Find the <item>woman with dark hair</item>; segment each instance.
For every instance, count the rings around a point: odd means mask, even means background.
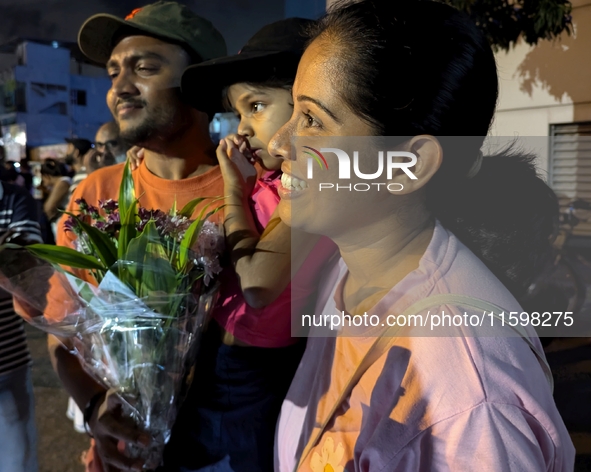
[[[551,376],[539,340],[531,325],[512,328],[487,313],[522,312],[516,298],[523,294],[549,247],[558,209],[556,197],[536,173],[533,156],[509,150],[485,157],[480,150],[493,118],[498,94],[498,81],[494,55],[484,36],[467,16],[442,3],[426,0],[366,0],[336,5],[311,33],[311,41],[301,60],[293,90],[294,114],[270,142],[269,152],[284,161],[279,210],[282,220],[294,229],[330,237],[339,247],[341,257],[326,275],[316,309],[318,320],[342,315],[340,335],[327,337],[327,328],[312,329],[306,350],[282,408],[276,442],[276,471],[410,471],[475,470],[478,466],[490,471],[573,471],[574,448],[552,398]],[[348,140],[334,137],[373,137],[373,145],[386,144],[414,158],[409,169],[392,172],[385,184],[360,193],[342,187],[367,181],[353,177],[342,183],[334,144]],[[308,139],[310,149],[321,139],[325,165],[314,173],[324,182],[341,182],[339,191],[323,188],[311,177],[309,153],[299,151]],[[357,170],[375,170],[377,153],[359,152]],[[428,320],[445,314],[462,323],[433,329]],[[412,323],[410,315],[421,315],[428,323]],[[478,317],[481,327],[464,321]]]

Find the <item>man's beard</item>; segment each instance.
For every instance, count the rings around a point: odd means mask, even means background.
[[[152,115],[150,115],[138,125],[127,128],[122,128],[120,132],[120,137],[124,142],[130,146],[141,146],[147,143],[149,143],[160,130],[160,122]]]
[[[129,147],[134,146],[138,146],[147,148],[158,147],[173,140],[178,136],[183,134],[192,124],[192,120],[189,112],[181,106],[176,108],[170,107],[165,109],[158,107],[150,110],[145,119],[137,125],[126,128],[121,128],[120,137]]]

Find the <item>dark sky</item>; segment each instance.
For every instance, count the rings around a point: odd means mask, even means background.
[[[0,0],[0,44],[13,37],[22,37],[68,41],[74,41],[79,28],[85,19],[96,13],[108,13],[124,16],[134,9],[150,2],[150,0]],[[284,0],[179,0],[179,2],[187,5],[196,13],[210,20],[222,33],[226,39],[229,53],[236,53],[257,30],[266,24],[284,18]]]

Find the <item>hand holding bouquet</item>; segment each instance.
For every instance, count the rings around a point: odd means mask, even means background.
[[[188,372],[195,359],[199,338],[209,318],[217,293],[216,275],[221,271],[220,258],[223,248],[223,231],[207,219],[222,207],[207,212],[214,199],[201,210],[196,219],[191,219],[197,207],[208,199],[196,198],[179,211],[174,206],[169,212],[139,207],[130,170],[126,164],[118,200],[100,201],[96,207],[83,200],[78,200],[79,214],[69,214],[65,229],[76,234],[76,248],[43,245],[17,246],[8,244],[0,247],[0,285],[25,302],[28,308],[27,322],[60,337],[74,338],[75,352],[86,371],[121,399],[125,415],[152,438],[151,445],[135,451],[149,470],[159,465],[186,386]]]

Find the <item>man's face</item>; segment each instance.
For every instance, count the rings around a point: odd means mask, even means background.
[[[189,64],[189,58],[186,52],[180,47],[149,36],[130,36],[122,39],[113,50],[107,66],[107,70],[112,80],[112,85],[107,95],[107,103],[120,128],[120,137],[131,144],[150,148],[152,144],[173,139],[177,135],[182,133],[191,126],[191,108],[181,102],[179,90],[182,72]]]
[[[115,156],[125,153],[125,149],[123,145],[122,141],[117,133],[112,128],[104,126],[99,129],[95,137],[95,149],[101,154],[107,151],[111,152]]]

